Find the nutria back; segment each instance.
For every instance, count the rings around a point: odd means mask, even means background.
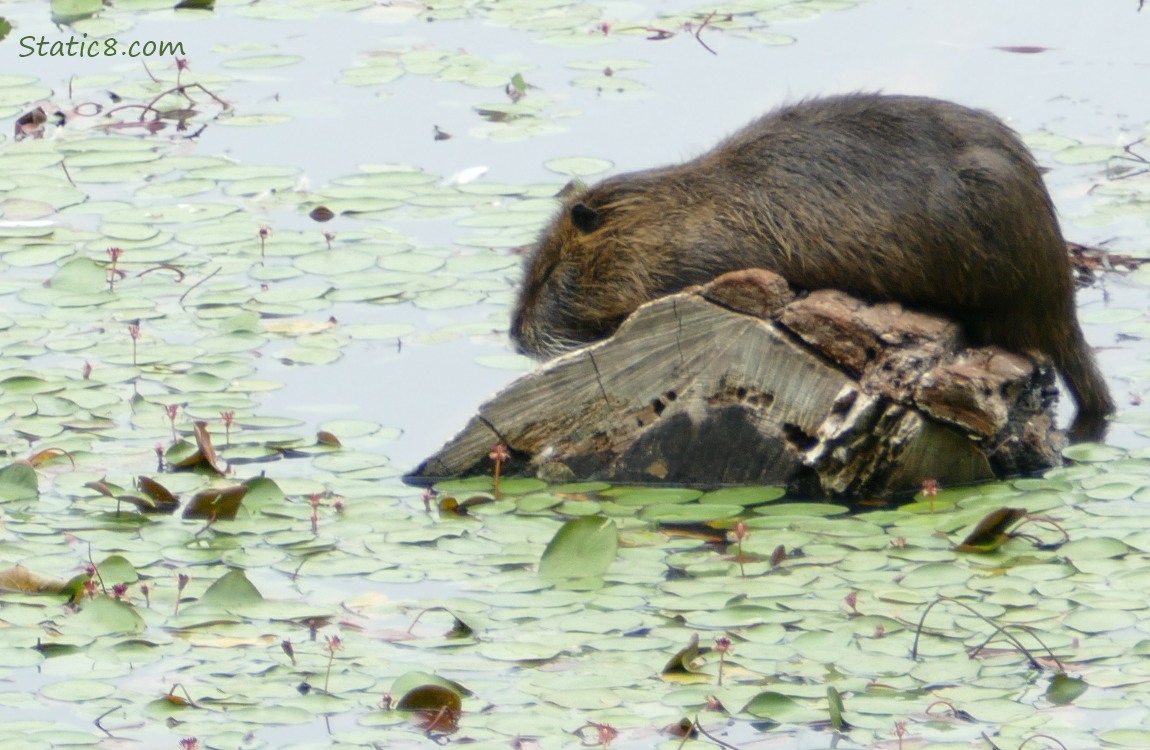
[[[642,303],[734,270],[766,267],[803,289],[838,288],[871,301],[889,300],[941,313],[961,322],[973,344],[996,344],[1015,351],[1038,350],[1050,356],[1064,376],[1079,407],[1073,430],[1081,437],[1099,437],[1114,406],[1076,319],[1071,268],[1051,200],[1033,158],[1016,134],[991,114],[931,98],[856,94],[811,100],[770,112],[699,157],[682,164],[611,177],[598,184],[573,191],[530,253],[510,332],[521,350],[543,358],[606,336]]]

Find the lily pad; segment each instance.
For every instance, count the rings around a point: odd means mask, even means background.
[[[614,560],[618,543],[618,532],[614,521],[594,516],[589,516],[566,522],[551,540],[543,554],[539,568],[540,576],[547,580],[596,578],[602,576]]]
[[[589,157],[570,157],[559,159],[554,159],[546,162],[544,166],[551,171],[561,174],[574,177],[583,177],[602,173],[608,171],[614,166],[612,162],[604,159]]]

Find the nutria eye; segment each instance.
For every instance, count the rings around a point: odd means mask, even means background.
[[[603,216],[596,210],[582,203],[576,203],[571,209],[570,216],[573,224],[582,234],[587,234],[596,230],[603,224]]]

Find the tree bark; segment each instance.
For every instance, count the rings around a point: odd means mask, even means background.
[[[1063,437],[1054,429],[1053,408],[1056,392],[1050,363],[991,347],[967,349],[955,323],[889,303],[870,305],[833,289],[797,296],[779,276],[758,269],[727,274],[711,283],[644,304],[610,338],[560,356],[516,381],[482,406],[464,430],[406,478],[422,485],[437,479],[492,472],[491,447],[502,442],[512,453],[503,473],[538,475],[554,481],[586,480],[703,485],[782,484],[805,496],[848,498],[895,495],[915,491],[929,478],[949,486],[1038,470],[1059,464]]]

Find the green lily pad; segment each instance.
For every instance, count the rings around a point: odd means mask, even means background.
[[[0,468],[0,502],[12,500],[23,500],[36,499],[39,495],[37,474],[29,465],[16,463]]]
[[[1122,156],[1124,152],[1120,149],[1110,146],[1076,145],[1072,145],[1053,153],[1053,159],[1062,164],[1077,164],[1104,163],[1117,156]]]
[[[3,260],[13,267],[24,268],[53,264],[73,254],[73,249],[62,246],[45,244],[32,246],[3,253]]]
[[[758,505],[776,500],[785,496],[785,488],[779,487],[755,487],[735,487],[725,488],[708,492],[698,499],[699,504],[719,504],[747,506]]]
[[[618,532],[614,521],[600,517],[590,516],[569,521],[562,526],[548,545],[540,561],[539,570],[540,576],[547,580],[597,578],[603,575],[614,560],[618,543]]]
[[[714,503],[703,505],[692,504],[688,505],[652,505],[643,508],[638,517],[643,520],[650,521],[677,522],[704,522],[737,516],[745,511],[742,505],[722,505]]]
[[[85,601],[77,615],[69,620],[67,632],[80,632],[92,635],[101,635],[143,632],[145,625],[144,620],[130,604],[105,596],[101,596]]]
[[[608,171],[614,166],[613,162],[604,159],[589,157],[566,157],[568,158],[554,159],[546,162],[544,166],[548,169],[559,174],[575,177],[581,177],[598,174]]]
[[[768,719],[774,722],[785,724],[792,723],[801,724],[810,722],[822,717],[812,708],[804,705],[790,697],[773,691],[766,691],[755,696],[742,710],[758,718]]]
[[[250,582],[242,569],[232,569],[217,580],[207,589],[199,600],[200,604],[217,608],[226,611],[241,610],[263,602],[263,598],[255,587]]]
[[[649,488],[631,490],[619,493],[611,492],[605,494],[614,495],[613,499],[618,505],[626,507],[635,507],[685,503],[699,498],[703,494],[700,490],[673,488]]]

